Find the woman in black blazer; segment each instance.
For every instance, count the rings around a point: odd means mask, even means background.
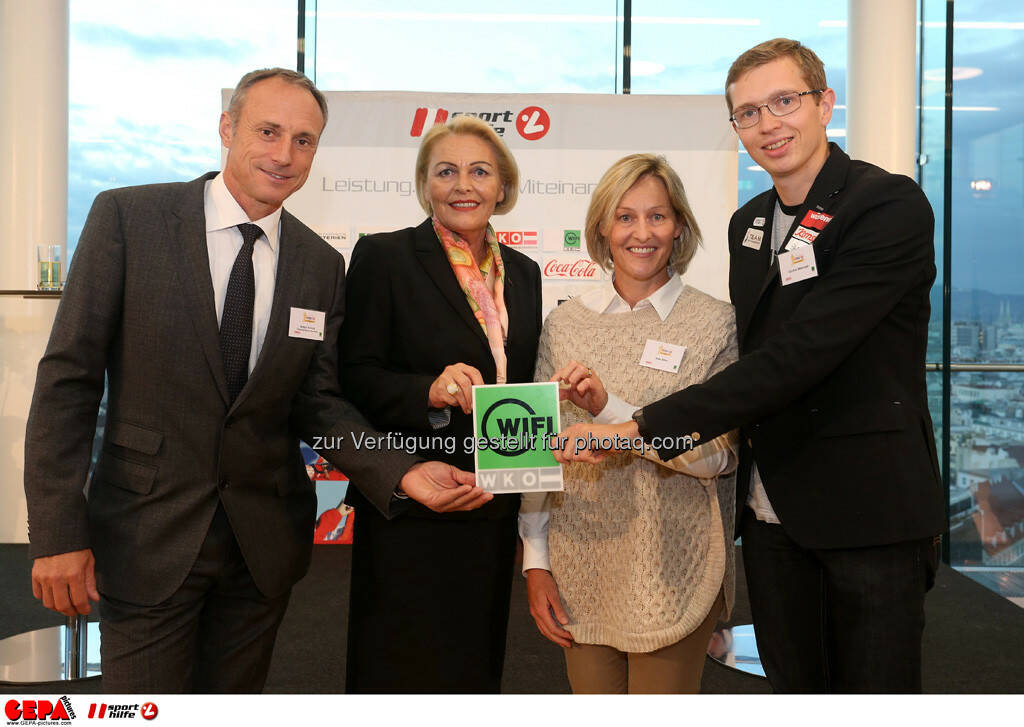
[[[423,138],[416,164],[417,197],[429,217],[417,227],[362,238],[353,252],[347,283],[347,311],[341,336],[345,393],[378,429],[392,434],[391,445],[407,448],[425,459],[439,459],[464,470],[473,470],[471,392],[473,384],[532,382],[541,318],[541,277],[537,264],[517,251],[497,244],[488,218],[511,210],[518,193],[518,170],[513,157],[489,125],[473,117],[457,117],[445,125],[433,127]],[[347,501],[356,508],[348,640],[346,692],[353,693],[495,693],[500,691],[515,548],[519,496],[466,497],[467,511],[438,513],[408,499],[390,509],[399,514],[388,521],[353,487]]]

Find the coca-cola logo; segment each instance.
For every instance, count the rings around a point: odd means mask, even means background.
[[[543,273],[545,278],[583,280],[600,280],[600,269],[597,264],[590,260],[579,259],[567,260],[555,258],[549,260],[544,264]]]

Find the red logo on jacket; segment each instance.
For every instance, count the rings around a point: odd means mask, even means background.
[[[832,216],[824,213],[811,210],[809,210],[801,222],[801,225],[819,230],[823,230],[828,223],[832,220]]]

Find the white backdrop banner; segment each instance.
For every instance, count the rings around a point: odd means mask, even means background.
[[[638,151],[664,154],[681,177],[705,240],[683,280],[716,297],[728,300],[726,224],[736,207],[737,145],[721,96],[661,96],[546,94],[443,94],[400,92],[326,92],[330,117],[305,187],[288,200],[286,207],[348,258],[357,240],[366,234],[418,225],[424,218],[413,188],[415,157],[422,135],[434,124],[461,114],[475,115],[490,123],[511,150],[520,168],[519,198],[514,210],[491,220],[500,241],[535,258],[543,273],[545,315],[560,301],[600,284],[609,276],[589,260],[582,232],[590,196],[605,169],[621,157]],[[225,108],[230,90],[223,93]]]

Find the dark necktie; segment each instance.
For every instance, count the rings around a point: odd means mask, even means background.
[[[234,261],[226,292],[220,327],[220,345],[230,400],[232,404],[247,381],[252,335],[255,283],[252,259],[255,241],[262,233],[261,228],[254,224],[244,223],[237,226],[242,234],[244,242]]]

